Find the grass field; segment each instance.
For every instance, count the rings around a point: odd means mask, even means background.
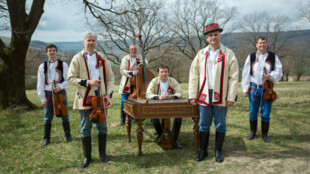
[[[0,111],[0,173],[116,173],[245,173],[310,173],[310,82],[283,82],[276,84],[275,89],[278,95],[278,100],[273,103],[269,135],[272,143],[264,143],[261,138],[260,123],[258,127],[258,137],[250,142],[246,137],[249,132],[248,110],[248,99],[243,97],[240,88],[238,100],[234,107],[229,109],[227,116],[227,132],[224,144],[223,152],[225,159],[223,163],[216,163],[214,157],[214,126],[212,126],[208,151],[210,156],[200,163],[195,161],[196,154],[193,133],[193,120],[184,118],[178,142],[183,146],[183,150],[163,150],[154,143],[154,129],[149,120],[144,120],[143,156],[137,156],[138,149],[135,134],[136,124],[132,128],[132,143],[127,143],[126,127],[119,127],[120,99],[116,85],[113,98],[113,105],[108,111],[108,133],[107,152],[111,161],[107,163],[102,163],[99,158],[95,125],[92,130],[92,162],[88,168],[81,170],[80,165],[83,159],[82,146],[80,136],[80,122],[78,112],[71,109],[75,90],[72,86],[68,91],[71,132],[76,141],[70,143],[66,143],[60,118],[54,118],[51,133],[51,144],[45,148],[41,147],[43,139],[43,109],[28,111],[21,108]],[[31,90],[26,92],[29,99],[37,105],[41,105],[35,90]],[[182,83],[183,94],[187,96],[187,85]]]

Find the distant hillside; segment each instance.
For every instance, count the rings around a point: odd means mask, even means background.
[[[57,45],[58,49],[59,49],[58,52],[64,52],[75,53],[83,49],[83,45],[82,41],[79,41],[75,42],[51,42],[56,45]],[[282,32],[281,35],[296,35],[290,40],[290,44],[298,41],[303,41],[307,43],[308,44],[310,44],[310,30],[299,30],[295,31],[292,31]],[[226,36],[224,36],[222,42],[229,47],[234,47],[232,46],[237,45],[241,42],[240,41],[234,38],[239,38],[238,36],[242,35],[244,33],[233,33]],[[41,41],[36,40],[32,40],[30,44],[30,47],[41,49],[45,50],[46,45],[50,44],[49,43]],[[10,38],[0,36],[1,40],[2,38],[6,45],[10,42]]]

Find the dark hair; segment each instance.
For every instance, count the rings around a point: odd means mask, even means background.
[[[259,36],[256,41],[257,44],[259,40],[266,40],[264,41],[268,42],[267,38],[263,36]]]
[[[156,71],[157,69],[157,74],[159,71],[159,69],[168,69],[168,73],[169,71],[169,67],[166,65],[160,64],[159,66],[158,64]]]
[[[55,48],[57,52],[57,46],[53,44],[48,44],[46,47],[46,52],[47,52],[49,48]]]

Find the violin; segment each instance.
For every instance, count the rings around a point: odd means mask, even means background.
[[[95,90],[96,97],[92,98],[92,101],[91,101],[93,108],[93,110],[90,115],[90,120],[95,123],[101,123],[106,120],[106,115],[104,107],[105,106],[105,102],[101,96],[100,95],[100,87],[96,92]]]
[[[63,95],[58,92],[59,93],[55,93],[53,90],[53,100],[54,108],[54,112],[57,118],[58,117],[63,117],[67,115],[68,113],[68,109],[64,104],[64,95]],[[54,79],[53,84],[54,88],[56,88],[56,83]]]
[[[145,96],[147,88],[149,81],[155,77],[153,73],[146,68],[146,63],[144,54],[143,43],[141,39],[142,37],[143,36],[139,33],[138,35],[139,45],[141,51],[143,64],[139,64],[139,66],[137,66],[138,71],[139,71],[138,75],[133,77],[131,80],[132,92],[130,96],[129,95],[128,100],[136,99],[138,98],[143,99],[147,98]]]
[[[263,88],[265,92],[263,97],[265,101],[273,102],[274,101],[277,99],[277,95],[276,92],[273,91],[274,84],[273,82],[269,80],[265,80],[265,82],[263,84]],[[267,74],[266,68],[264,66],[264,73]]]

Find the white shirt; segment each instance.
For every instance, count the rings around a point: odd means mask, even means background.
[[[64,81],[61,83],[57,83],[60,77],[59,78],[59,73],[56,72],[57,61],[51,62],[48,61],[47,66],[48,83],[46,86],[45,82],[44,65],[44,63],[43,63],[39,66],[37,78],[37,93],[42,103],[47,101],[46,97],[45,96],[45,91],[52,91],[53,82],[55,79],[56,83],[56,86],[60,87],[62,89],[66,89],[70,87],[71,85],[68,84],[66,80],[67,78],[68,70],[68,66],[64,61],[63,64],[63,75]]]
[[[96,54],[94,53],[90,55],[90,54],[85,53],[86,58],[89,72],[90,74],[90,79],[93,80],[97,79],[98,81],[100,78],[100,70],[98,66],[96,69],[97,61]],[[94,90],[98,89],[98,87],[94,87]],[[88,82],[87,80],[87,84],[88,86]]]
[[[253,64],[253,73],[252,77],[250,74],[251,67],[250,54],[246,59],[242,73],[242,78],[241,85],[243,89],[243,92],[247,92],[250,87],[250,82],[252,82],[258,85],[262,85],[265,81],[263,77],[264,73],[264,67],[266,68],[267,72],[271,77],[271,81],[276,82],[280,80],[283,74],[282,73],[282,65],[277,55],[275,55],[275,67],[273,71],[270,71],[271,67],[267,62],[266,64],[266,60],[268,56],[268,52],[267,52],[263,54],[259,53],[256,53],[256,60]]]
[[[159,95],[169,94],[168,93],[168,89],[169,85],[168,84],[168,80],[165,81],[167,82],[162,82],[160,79],[160,88]]]
[[[210,49],[209,52],[207,59],[208,63],[209,63],[208,72],[208,83],[209,89],[213,89],[214,88],[215,74],[215,63],[218,57],[220,49]]]
[[[136,58],[134,58],[130,57],[130,65],[128,66],[130,66],[134,63],[136,63]],[[133,69],[131,70],[133,71],[137,70],[137,65],[134,65]]]

